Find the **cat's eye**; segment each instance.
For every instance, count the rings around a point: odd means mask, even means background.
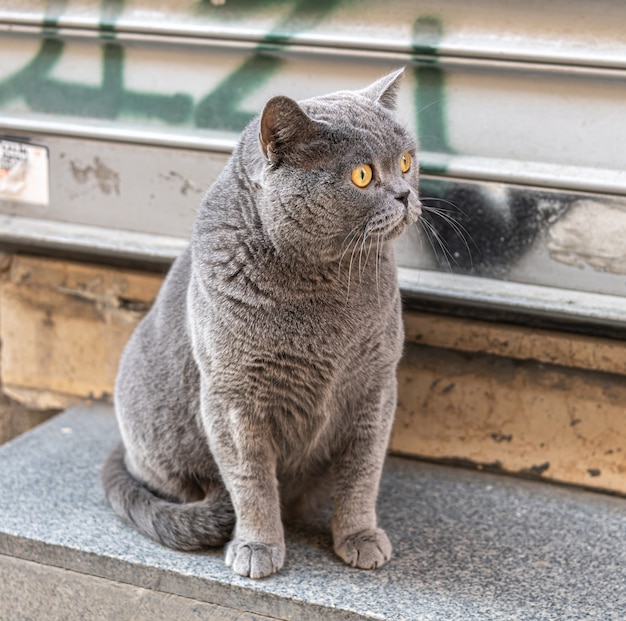
[[[411,166],[411,156],[409,152],[405,152],[407,153],[404,153],[400,160],[401,169],[403,173],[404,173],[408,172]]]
[[[371,166],[367,164],[363,164],[353,169],[351,175],[352,181],[356,186],[360,188],[364,188],[368,186],[371,181],[373,176],[373,172]]]

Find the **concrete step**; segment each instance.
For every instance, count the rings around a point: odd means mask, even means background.
[[[287,559],[282,573],[257,582],[234,575],[223,563],[221,549],[201,554],[176,553],[138,535],[111,513],[99,485],[99,471],[106,454],[119,438],[111,407],[96,405],[70,410],[0,448],[0,619],[8,621],[27,619],[99,620],[162,619],[261,620],[378,619],[401,620],[578,619],[626,620],[626,500],[595,493],[394,458],[387,460],[380,497],[380,524],[386,528],[394,547],[393,561],[378,571],[361,571],[346,567],[333,555],[327,514],[287,528]]]

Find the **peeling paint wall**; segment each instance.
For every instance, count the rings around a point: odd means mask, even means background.
[[[162,280],[161,276],[46,259],[14,257],[6,281],[0,286],[0,335],[2,346],[0,353],[3,392],[35,409],[64,408],[84,398],[107,399],[111,396],[121,349],[153,300]]]
[[[482,353],[463,353],[420,346],[408,347],[399,372],[399,404],[390,448],[397,452],[488,469],[597,487],[626,493],[626,427],[624,423],[624,404],[626,400],[626,385],[623,377],[542,364],[532,360],[518,361]]]

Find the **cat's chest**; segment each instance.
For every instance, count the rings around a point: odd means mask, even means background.
[[[387,322],[396,320],[388,312],[374,313],[370,309],[349,307],[345,304],[329,303],[318,300],[310,300],[299,303],[283,305],[262,313],[256,313],[251,328],[262,348],[278,353],[282,352],[308,358],[312,367],[331,363],[338,368],[365,342],[383,338]]]
[[[337,444],[351,426],[351,416],[357,415],[368,393],[385,378],[394,374],[402,339],[399,300],[396,296],[380,302],[346,303],[345,297],[338,300],[323,296],[247,306],[218,295],[198,306],[192,316],[196,359],[202,373],[226,410],[241,412],[259,422],[275,440],[281,454],[288,460],[293,457],[301,465],[322,463],[338,448]]]
[[[284,397],[287,403],[295,397],[304,402],[307,409],[321,412],[354,374],[368,381],[364,375],[374,375],[396,361],[401,328],[399,298],[395,284],[389,280],[387,287],[377,288],[354,285],[351,291],[323,283],[311,291],[299,290],[286,295],[284,289],[278,294],[268,286],[254,285],[253,294],[238,295],[235,288],[201,287],[192,282],[190,322],[202,367],[216,379],[247,378],[249,393],[260,392],[273,403]]]

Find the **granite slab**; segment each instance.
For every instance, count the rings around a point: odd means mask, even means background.
[[[174,552],[139,535],[114,515],[104,499],[98,475],[105,456],[119,438],[112,409],[104,404],[77,407],[0,447],[0,552],[29,576],[29,562],[38,564],[33,580],[48,566],[55,576],[62,570],[206,604],[233,612],[228,618],[327,619],[450,620],[533,619],[621,621],[626,618],[626,500],[597,493],[390,457],[386,463],[379,501],[380,524],[386,529],[394,546],[394,557],[385,567],[372,572],[349,568],[333,555],[327,513],[287,527],[287,558],[282,572],[258,582],[234,575],[223,563],[221,549],[198,554]]]

